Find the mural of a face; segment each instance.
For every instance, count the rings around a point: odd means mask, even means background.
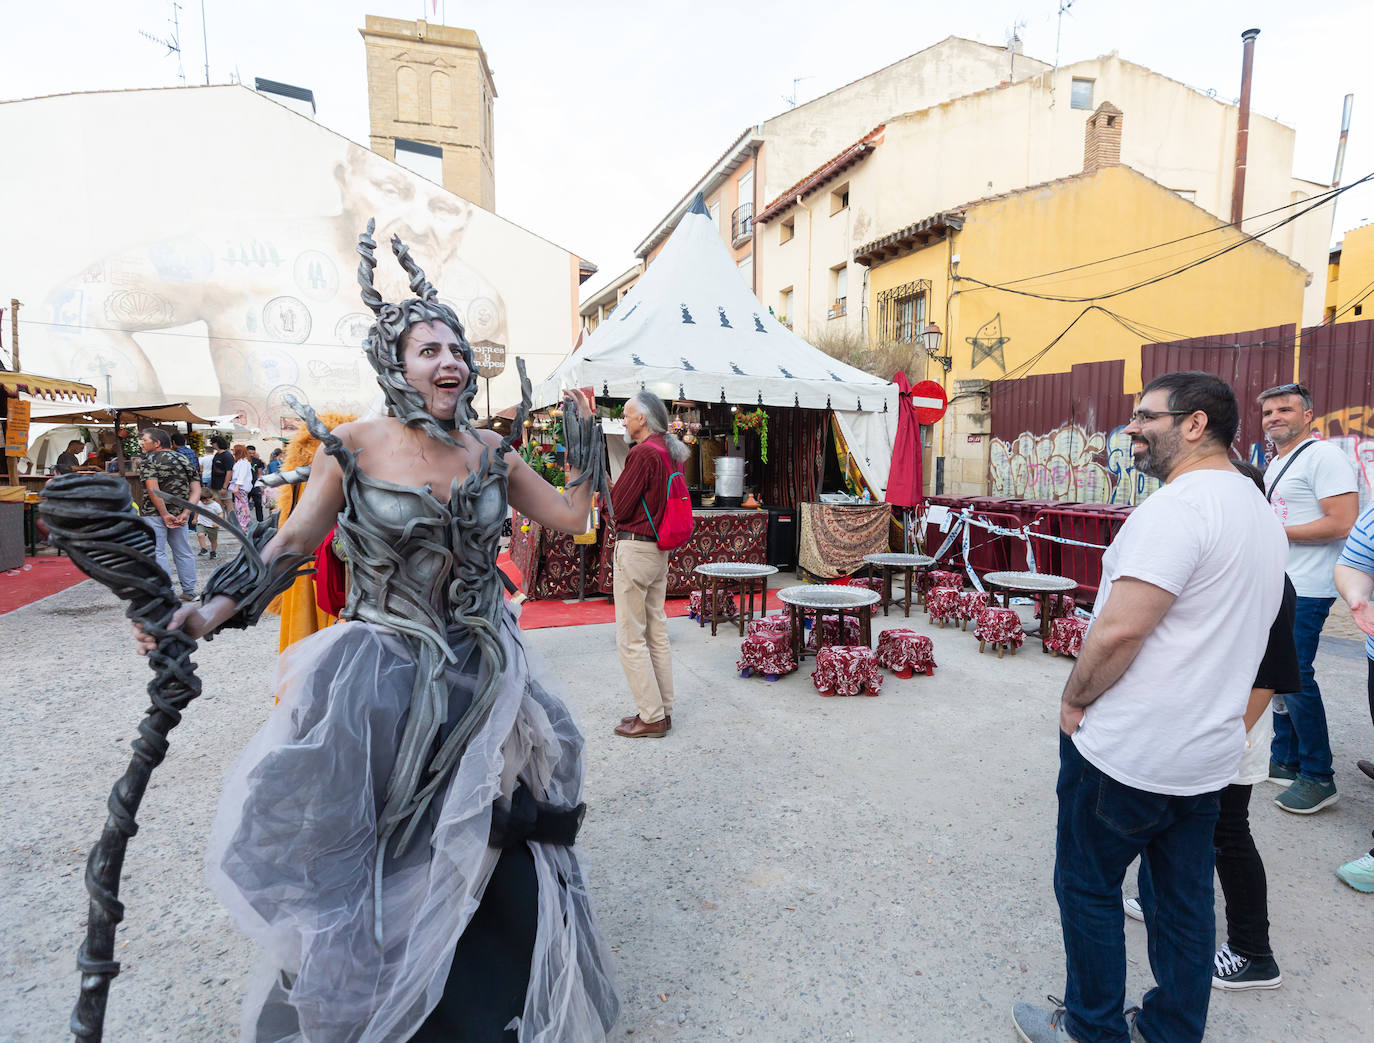
[[[364,413],[377,397],[375,378],[359,349],[372,320],[359,301],[355,278],[357,234],[375,215],[380,243],[398,234],[425,268],[443,300],[460,318],[470,341],[508,346],[505,305],[495,286],[461,258],[463,237],[476,211],[471,204],[356,145],[345,143],[316,161],[328,164],[340,192],[337,204],[323,198],[320,211],[292,219],[228,220],[213,207],[191,216],[161,212],[152,198],[135,202],[152,213],[151,228],[179,228],[172,237],[157,237],[92,261],[51,290],[43,306],[53,330],[54,370],[105,388],[108,373],[111,393],[120,404],[185,401],[206,415],[235,414],[246,426],[272,433],[290,428],[295,417],[284,401],[289,394],[316,407]],[[401,281],[384,290],[396,299],[411,295]]]

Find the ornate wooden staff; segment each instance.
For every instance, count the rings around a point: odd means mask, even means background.
[[[165,572],[156,563],[154,534],[133,510],[128,482],[116,476],[71,474],[52,479],[41,493],[40,515],[51,530],[52,543],[68,554],[80,569],[130,603],[125,613],[158,642],[148,659],[154,675],[147,688],[152,703],[132,743],[133,756],[123,776],[115,783],[107,803],[109,814],[100,838],[91,848],[84,877],[90,900],[86,938],[77,955],[82,986],[69,1026],[77,1040],[101,1042],[109,987],[121,966],[113,959],[115,931],[125,912],[117,897],[127,841],[138,829],[135,818],[153,769],[163,761],[168,749],[168,733],[180,722],[184,708],[201,693],[191,656],[197,641],[167,626],[180,603]],[[216,519],[245,545],[231,572],[294,576],[305,556],[281,554],[268,568],[257,551],[276,533],[271,523],[258,523],[250,538],[228,519]],[[200,509],[164,493],[164,499],[179,506]]]

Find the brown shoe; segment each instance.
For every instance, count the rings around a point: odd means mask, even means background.
[[[660,738],[666,736],[668,725],[666,719],[652,724],[643,722],[636,714],[628,723],[623,722],[614,729],[614,733],[623,737],[636,738]]]
[[[630,726],[635,722],[640,720],[638,713],[623,717],[620,723],[624,726]],[[671,730],[672,725],[671,720],[671,715],[665,715],[664,722],[666,725],[666,730]]]

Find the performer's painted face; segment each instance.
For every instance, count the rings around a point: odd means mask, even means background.
[[[437,420],[451,420],[455,418],[459,398],[470,377],[458,336],[448,325],[436,320],[414,323],[403,336],[401,361],[404,367],[406,381],[423,398],[427,411]]]

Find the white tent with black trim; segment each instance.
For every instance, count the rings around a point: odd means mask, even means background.
[[[699,194],[655,260],[614,311],[552,374],[533,389],[536,408],[560,403],[564,389],[591,386],[600,397],[624,399],[645,388],[669,401],[680,399],[751,406],[831,408],[869,487],[880,494],[886,488],[897,424],[898,386],[838,361],[794,334],[763,307],[742,278]]]

